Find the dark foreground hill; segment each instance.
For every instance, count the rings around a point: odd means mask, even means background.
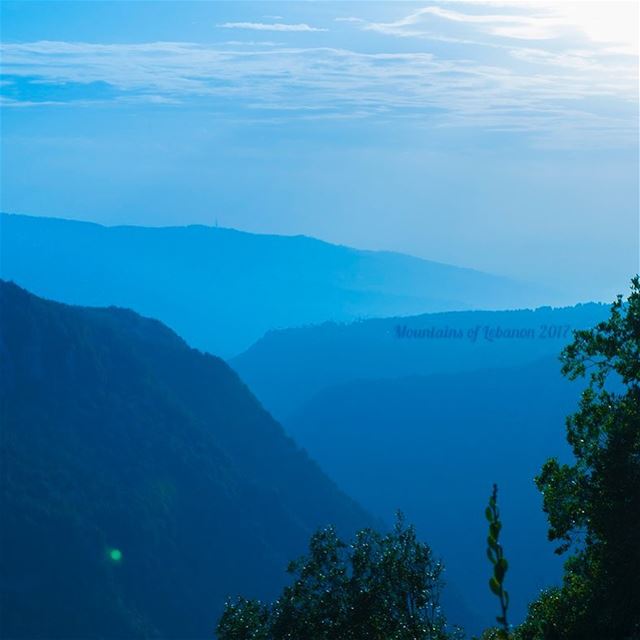
[[[346,531],[370,523],[368,516],[338,490],[306,455],[302,454],[223,361],[191,349],[167,327],[127,310],[71,307],[37,298],[16,286],[0,281],[1,536],[0,559],[0,624],[4,638],[210,638],[226,595],[240,593],[271,598],[282,583],[287,562],[304,549],[315,527],[331,522]]]
[[[326,323],[321,325],[270,332],[244,353],[230,361],[266,408],[282,422],[320,391],[335,385],[366,379],[391,379],[408,376],[471,371],[530,363],[545,357],[557,357],[562,347],[572,339],[572,330],[592,326],[609,315],[608,305],[591,303],[559,308],[546,307],[501,311],[466,311],[426,314],[409,317],[371,319],[348,324]]]
[[[443,556],[450,580],[459,587],[462,598],[473,606],[485,625],[492,625],[495,602],[487,587],[489,564],[486,557],[486,522],[482,511],[493,482],[499,483],[504,529],[501,536],[510,565],[507,584],[511,597],[511,618],[515,623],[523,619],[527,603],[536,597],[540,589],[556,582],[561,574],[561,559],[554,555],[552,545],[546,541],[546,524],[541,497],[532,480],[549,456],[567,457],[564,417],[575,410],[579,390],[560,376],[560,364],[555,357],[534,363],[500,369],[410,377],[391,380],[364,380],[337,385],[322,391],[283,424],[345,490],[373,512],[387,513],[401,505],[409,520],[417,525],[419,534]]]
[[[402,315],[454,309],[504,308],[552,302],[548,293],[502,278],[395,253],[362,251],[309,238],[251,234],[229,229],[198,226],[165,228],[115,227],[58,219],[0,214],[0,278],[12,280],[37,294],[68,303],[97,306],[118,305],[161,320],[194,346],[227,358],[241,352],[269,330],[328,321],[346,321],[364,317]]]

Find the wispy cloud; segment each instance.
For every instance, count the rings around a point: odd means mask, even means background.
[[[272,23],[248,22],[226,22],[226,23],[216,25],[220,28],[231,29],[253,30],[258,31],[291,32],[324,32],[329,31],[325,28],[321,28],[312,26],[305,23],[291,24],[278,22]]]
[[[37,81],[39,100],[63,104],[64,87],[75,88],[67,103],[84,104],[90,99],[90,87],[107,85],[113,91],[112,102],[146,101],[161,104],[205,105],[222,111],[232,109],[236,118],[239,109],[256,118],[414,118],[422,127],[467,127],[526,132],[554,139],[560,131],[566,139],[573,130],[576,140],[591,131],[595,139],[614,145],[631,143],[637,133],[634,75],[625,67],[612,74],[612,67],[577,49],[568,52],[544,52],[535,48],[507,49],[504,60],[483,62],[470,56],[458,59],[423,51],[361,52],[339,47],[294,47],[273,43],[267,47],[242,43],[202,44],[178,42],[154,42],[138,44],[106,44],[43,41],[2,45],[3,70],[9,83],[1,88],[13,106],[33,106],[37,101],[28,88]],[[52,97],[46,95],[47,84],[56,89]],[[82,86],[87,87],[87,96],[77,95]]]
[[[430,33],[423,30],[424,26],[428,26],[429,18],[437,18],[453,22],[464,23],[481,26],[483,30],[491,35],[528,40],[544,40],[559,37],[569,25],[558,16],[550,15],[491,14],[465,13],[451,10],[436,6],[429,6],[413,12],[395,21],[389,22],[370,22],[356,18],[350,19],[355,22],[359,22],[365,29],[393,35],[407,37],[418,36]]]
[[[531,2],[524,0],[467,0],[455,3],[467,11],[455,10],[436,5],[419,8],[392,21],[383,22],[357,17],[338,18],[339,21],[356,23],[361,29],[402,37],[429,37],[442,33],[442,23],[446,22],[473,27],[476,33],[505,39],[546,41],[556,39],[582,37],[594,43],[614,44],[616,52],[637,55],[638,45],[638,11],[636,3],[561,2],[542,0]],[[496,9],[503,10],[497,14]]]
[[[637,129],[638,42],[637,23],[638,7],[632,3],[560,2],[545,0],[467,0],[433,4],[408,11],[400,4],[394,20],[372,20],[362,16],[342,17],[335,19],[364,31],[413,41],[412,46],[425,41],[445,59],[448,46],[455,47],[455,56],[465,58],[453,64],[468,70],[474,68],[483,79],[481,100],[487,108],[468,109],[475,103],[473,96],[465,98],[464,107],[450,111],[448,121],[490,127],[537,127],[568,131],[578,129],[584,134],[590,126],[615,138],[616,123],[627,122],[628,132],[633,138]],[[511,106],[504,112],[498,111],[503,101]],[[497,73],[493,79],[486,77],[487,71]],[[605,104],[596,105],[597,100],[604,100]]]

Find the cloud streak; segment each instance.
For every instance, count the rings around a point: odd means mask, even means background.
[[[216,25],[220,28],[261,31],[284,32],[325,32],[329,29],[314,27],[305,23],[291,24],[283,23],[279,22],[273,23],[245,22],[228,22]]]
[[[428,38],[442,32],[444,22],[464,28],[469,26],[477,33],[508,40],[543,41],[576,38],[581,38],[592,43],[615,43],[614,49],[619,53],[636,56],[638,51],[638,34],[637,29],[638,11],[633,3],[598,3],[550,2],[543,0],[532,2],[517,0],[494,2],[490,0],[477,0],[456,3],[468,11],[453,10],[436,5],[432,5],[418,9],[393,21],[377,22],[358,17],[337,18],[339,21],[356,23],[361,29],[399,37]],[[485,8],[502,8],[502,13],[484,13]],[[495,44],[491,41],[485,44]]]

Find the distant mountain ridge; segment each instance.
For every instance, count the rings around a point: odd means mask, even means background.
[[[350,323],[326,323],[315,326],[272,331],[230,362],[268,410],[281,421],[285,421],[303,405],[325,389],[359,380],[390,379],[419,375],[455,373],[494,368],[505,368],[534,362],[545,357],[557,357],[562,347],[570,341],[573,330],[591,326],[608,316],[609,305],[589,303],[571,307],[526,309],[502,311],[460,311],[425,314],[407,317],[373,319]]]
[[[233,371],[221,359],[193,350],[166,326],[125,309],[73,307],[37,298],[14,284],[0,281],[0,512],[2,516],[0,543],[0,614],[3,638],[210,638],[225,598],[239,593],[262,598],[273,597],[284,581],[287,563],[303,551],[314,529],[332,523],[347,532],[375,521],[334,485],[263,409]]]
[[[154,228],[136,227],[106,227],[92,223],[0,213],[0,276],[43,296],[73,304],[96,306],[115,305],[128,308],[166,323],[194,346],[227,358],[242,352],[269,330],[333,321],[343,322],[361,318],[404,315],[436,311],[479,308],[492,309],[531,306],[551,302],[549,292],[508,279],[395,253],[357,250],[302,236],[289,237],[251,234],[230,229],[199,226]]]

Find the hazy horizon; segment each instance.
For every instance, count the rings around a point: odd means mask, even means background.
[[[480,269],[471,266],[449,263],[432,259],[407,252],[390,249],[372,249],[367,247],[350,245],[338,242],[334,242],[306,234],[282,233],[274,233],[253,231],[203,222],[176,224],[164,223],[150,224],[135,224],[112,222],[102,222],[80,218],[58,216],[36,215],[18,212],[0,211],[0,215],[6,215],[30,218],[39,218],[69,222],[83,223],[108,228],[171,229],[194,227],[234,232],[247,235],[280,238],[304,238],[335,247],[343,248],[363,253],[388,254],[402,256],[432,264],[458,268],[468,272],[475,272],[491,276],[502,278],[515,284],[528,285],[538,285],[535,281]],[[603,296],[599,298],[587,295],[581,298],[568,291],[552,287],[545,287],[541,285],[548,294],[548,301],[541,305],[524,305],[515,303],[504,306],[505,310],[511,309],[532,308],[547,306],[554,308],[568,307],[584,303],[593,302],[609,304],[613,297]],[[0,243],[2,240],[2,228],[0,219]],[[427,310],[423,313],[440,313]]]
[[[487,2],[365,3],[160,3],[3,3],[3,142],[2,209],[32,215],[147,226],[214,224],[249,232],[307,236],[363,249],[393,251],[545,285],[566,292],[571,298],[608,300],[627,287],[630,276],[638,269],[638,193],[637,18],[635,3],[497,3]]]

